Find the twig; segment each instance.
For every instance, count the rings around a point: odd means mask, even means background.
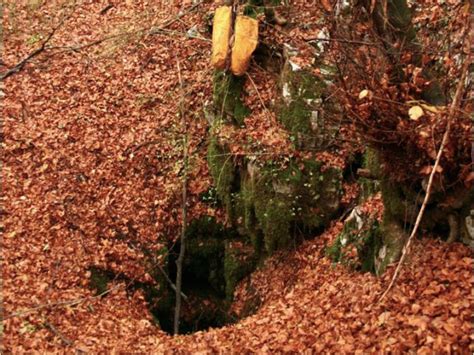
[[[53,29],[42,43],[41,46],[32,52],[19,62],[11,68],[5,72],[0,75],[0,81],[2,81],[14,74],[19,72],[23,69],[25,65],[35,57],[42,53],[46,48],[47,50],[47,45],[59,28],[63,25],[65,21],[71,17],[75,10],[75,6],[70,14],[64,17],[57,26],[53,28]]]
[[[107,6],[103,8],[100,12],[100,15],[105,15],[110,9],[114,7],[114,5],[112,4],[108,4]]]
[[[391,280],[388,286],[380,298],[378,302],[382,301],[391,289],[395,283],[402,267],[404,260],[408,254],[411,243],[418,230],[421,221],[423,217],[426,206],[429,200],[435,175],[440,162],[441,157],[448,140],[451,129],[451,122],[453,118],[461,99],[466,77],[469,70],[469,66],[472,60],[472,56],[469,53],[463,65],[462,70],[461,77],[459,81],[453,101],[450,107],[447,119],[447,127],[444,133],[436,158],[434,165],[430,174],[425,196],[421,207],[416,219],[414,227],[402,251],[402,254],[396,268]],[[468,39],[466,43],[471,43]]]
[[[255,83],[251,76],[246,72],[245,74],[249,79],[256,92],[261,103],[265,111],[267,111],[268,114],[269,112],[269,111],[266,106]]]
[[[74,306],[82,303],[89,300],[97,299],[115,290],[123,285],[119,284],[97,295],[89,297],[84,297],[68,301],[63,301],[52,303],[46,304],[42,304],[36,307],[29,308],[22,311],[14,312],[8,315],[4,316],[3,321],[11,318],[20,317],[35,312],[45,309],[53,308],[57,307]]]
[[[169,283],[171,288],[176,292],[177,290],[176,286],[169,277],[165,270],[163,269],[161,265],[157,264],[156,265],[165,278],[168,283]],[[188,298],[181,290],[181,296],[186,302],[188,299]]]
[[[43,323],[46,328],[48,329],[57,336],[58,336],[65,345],[70,346],[73,344],[73,341],[65,337],[55,326],[50,323],[46,321],[46,322]]]
[[[340,38],[326,38],[310,37],[312,38],[307,38],[303,40],[308,43],[313,42],[334,42],[352,44],[365,45],[369,46],[380,47],[377,43],[371,42],[353,40],[349,40]]]
[[[23,59],[18,63],[4,73],[0,75],[0,81],[1,81],[22,70],[27,63],[32,59],[44,51],[46,47],[46,45],[50,40],[58,28],[57,26],[48,36],[45,41],[43,41],[42,45]]]
[[[157,27],[158,32],[169,26],[175,22],[180,19],[187,14],[193,11],[204,2],[200,1],[190,7],[185,11],[179,13],[178,15],[171,19],[166,22],[158,28]],[[154,29],[153,29],[151,30],[150,30],[149,34],[155,34]]]
[[[160,139],[156,139],[154,140],[146,141],[135,146],[134,147],[130,146],[127,148],[126,149],[123,154],[125,156],[129,155],[131,153],[135,153],[139,150],[143,148],[148,146],[157,144],[162,143],[162,140]]]
[[[85,49],[122,36],[136,34],[142,32],[145,34],[151,35],[163,33],[167,32],[166,28],[187,14],[193,11],[202,4],[202,2],[198,2],[168,21],[161,25],[153,28],[149,30],[145,28],[140,30],[128,31],[112,35],[106,36],[88,43],[72,46],[49,46],[47,45],[53,36],[66,20],[71,16],[73,12],[62,20],[58,26],[54,28],[45,41],[43,41],[40,47],[28,55],[10,69],[0,75],[0,81],[2,81],[14,74],[17,73],[23,69],[25,65],[38,55],[47,50],[67,50],[75,52]],[[103,9],[100,13],[102,15],[110,9],[114,5],[109,5]],[[180,33],[176,31],[168,31],[171,33]],[[197,39],[208,40],[203,38],[202,38]]]
[[[184,260],[186,243],[187,219],[187,179],[188,157],[188,147],[187,124],[184,109],[184,90],[179,59],[177,57],[177,65],[178,77],[181,89],[181,96],[179,108],[183,129],[183,170],[182,193],[182,224],[180,240],[180,252],[176,263],[177,267],[176,284],[176,301],[174,319],[174,334],[177,335],[179,331],[180,316],[181,308],[181,300],[182,278]]]

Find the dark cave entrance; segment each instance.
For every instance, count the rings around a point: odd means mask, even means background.
[[[251,273],[256,266],[254,259],[236,266],[233,259],[229,258],[229,245],[240,238],[235,230],[225,228],[216,222],[213,218],[205,217],[191,223],[188,229],[187,250],[183,270],[183,292],[187,299],[182,299],[182,308],[180,322],[180,334],[187,334],[212,328],[220,327],[237,322],[240,318],[231,312],[230,308],[232,301],[233,287],[243,278]],[[155,278],[158,282],[158,286],[134,281],[120,275],[115,275],[110,271],[95,267],[91,268],[90,287],[96,290],[97,295],[105,291],[112,280],[125,282],[130,293],[140,290],[144,293],[151,314],[156,325],[169,334],[173,334],[173,327],[175,303],[175,291],[173,287],[163,276],[162,272],[155,271]],[[176,278],[176,263],[180,246],[178,242],[168,247],[166,265],[163,269],[173,283]],[[254,298],[245,315],[249,315],[258,309],[259,299]]]

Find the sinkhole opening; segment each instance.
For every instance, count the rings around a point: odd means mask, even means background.
[[[251,273],[256,268],[256,262],[251,256],[250,250],[246,255],[246,246],[239,242],[239,236],[235,230],[225,228],[212,218],[207,217],[191,223],[187,231],[186,254],[183,266],[183,273],[182,292],[185,296],[181,303],[179,334],[186,334],[224,326],[235,322],[256,312],[260,304],[260,299],[254,292],[238,315],[232,310],[232,299],[235,287],[240,281]],[[94,267],[90,268],[90,287],[95,289],[97,294],[102,294],[107,288],[110,281],[123,281],[127,286],[127,290],[131,293],[141,290],[144,295],[154,322],[158,327],[169,334],[173,334],[175,306],[176,301],[174,284],[177,271],[176,263],[179,252],[180,246],[179,241],[165,247],[166,261],[160,270],[153,270],[152,276],[157,280],[155,284],[138,282],[121,275],[117,275],[110,271]]]

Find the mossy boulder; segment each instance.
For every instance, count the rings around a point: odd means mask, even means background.
[[[473,250],[474,248],[474,205],[472,205],[467,208],[468,210],[465,215],[461,215],[461,240],[464,244],[469,245]]]
[[[262,14],[265,14],[266,21],[270,23],[274,22],[275,18],[275,7],[281,6],[281,0],[248,0],[245,5],[243,9],[243,14],[250,17],[255,18]]]
[[[232,300],[234,290],[240,280],[251,273],[255,269],[256,263],[255,253],[252,247],[240,241],[228,241],[225,245],[224,272],[225,278],[225,285],[226,297],[228,300]]]
[[[326,249],[326,255],[331,258],[334,262],[340,262],[351,266],[363,272],[368,272],[377,273],[377,259],[381,244],[381,229],[378,221],[370,216],[361,214],[359,207],[356,207],[346,221],[343,230],[338,236],[331,246]],[[355,249],[356,255],[353,252]]]
[[[207,159],[210,173],[212,177],[218,198],[222,203],[230,219],[232,219],[233,209],[232,192],[233,194],[233,186],[236,179],[236,172],[233,163],[232,156],[227,148],[219,144],[216,137],[211,137],[208,148]]]
[[[381,245],[376,256],[375,265],[375,271],[377,275],[381,275],[385,271],[387,266],[400,258],[403,248],[408,238],[408,234],[399,221],[387,214],[385,214],[381,226],[381,233],[379,238]]]
[[[244,120],[250,113],[249,108],[245,106],[241,97],[245,81],[245,76],[239,77],[233,75],[225,71],[215,71],[213,79],[213,100],[216,117],[220,120],[226,120],[240,126],[244,124]]]
[[[281,197],[275,196],[273,197],[261,195],[256,197],[255,206],[255,210],[259,225],[263,233],[265,249],[269,254],[278,249],[283,249],[288,247],[291,240],[290,229],[292,218],[292,204]]]
[[[402,219],[409,217],[411,221],[415,212],[413,202],[411,205],[405,196],[401,185],[392,183],[385,174],[379,152],[375,149],[370,147],[366,149],[364,157],[364,165],[379,182],[377,185],[380,189],[384,206],[384,213],[382,222],[380,228],[380,233],[377,235],[379,248],[375,260],[374,269],[375,273],[379,275],[383,273],[388,265],[396,261],[400,256],[404,245],[408,237],[407,233],[403,227]]]
[[[425,190],[423,180],[400,182],[394,181],[383,165],[384,160],[382,151],[372,148],[367,148],[365,163],[371,174],[378,178],[384,206],[384,212],[380,236],[381,246],[376,263],[376,270],[378,274],[382,274],[388,264],[395,262],[399,258],[424,200]],[[434,186],[420,223],[420,231],[434,231],[445,236],[444,239],[448,241],[464,241],[469,245],[469,239],[466,239],[466,218],[469,220],[474,198],[472,193],[466,193],[466,188],[462,183],[458,183],[453,186],[446,188]]]
[[[356,157],[352,163],[358,164],[360,162],[362,169],[368,172],[368,174],[364,176],[360,176],[364,174],[358,174],[357,181],[360,188],[360,192],[358,200],[360,204],[381,190],[379,181],[373,171],[379,169],[377,162],[374,156],[374,151],[371,149],[367,149],[364,153],[360,158]]]
[[[339,209],[342,190],[342,172],[336,168],[323,168],[322,164],[315,160],[307,160],[299,161],[295,159],[285,164],[270,162],[259,163],[252,161],[244,161],[245,169],[234,166],[231,156],[225,153],[225,149],[219,146],[215,138],[212,138],[208,151],[208,160],[211,174],[213,178],[218,197],[227,211],[228,220],[232,222],[245,240],[253,242],[256,255],[270,254],[274,251],[288,247],[294,238],[294,229],[305,232],[314,231],[325,226]]]
[[[314,148],[319,148],[325,146],[330,140],[336,136],[337,130],[333,123],[326,118],[333,114],[336,109],[334,105],[329,101],[325,100],[328,83],[323,76],[318,76],[307,70],[296,68],[289,57],[284,66],[281,76],[280,84],[282,92],[282,98],[280,101],[278,109],[278,119],[290,133],[297,147],[301,149]]]
[[[250,235],[256,250],[261,252],[262,240],[266,253],[270,254],[274,251],[288,247],[294,237],[294,229],[301,231],[313,231],[326,225],[338,210],[341,194],[341,184],[342,174],[340,170],[334,168],[322,169],[322,164],[316,161],[307,160],[300,163],[290,162],[287,166],[274,163],[267,163],[257,169],[253,167],[245,172],[241,172],[241,189],[237,199],[235,215],[237,223],[246,234]]]
[[[265,257],[277,250],[286,249],[295,243],[301,235],[315,234],[325,227],[338,211],[340,207],[343,175],[340,169],[325,166],[313,158],[286,158],[276,161],[269,161],[265,158],[232,156],[229,148],[218,139],[219,126],[230,122],[239,126],[243,125],[245,117],[250,113],[241,98],[246,78],[239,78],[219,70],[214,75],[213,100],[216,118],[211,125],[207,159],[219,203],[226,209],[227,221],[239,232],[239,237],[225,242],[223,267],[227,298],[231,294],[238,280]],[[332,106],[325,98],[329,82],[308,70],[295,69],[288,57],[280,76],[283,95],[282,100],[273,107],[280,121],[289,132],[297,148],[304,150],[322,147],[335,137],[337,131],[323,113]],[[251,16],[265,12],[268,1],[250,1],[244,11]],[[231,248],[241,242],[244,248]],[[253,262],[242,264],[239,260],[245,259]],[[222,246],[219,246],[219,256],[222,252]]]

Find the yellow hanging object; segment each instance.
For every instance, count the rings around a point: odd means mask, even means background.
[[[231,31],[232,19],[232,8],[229,6],[223,6],[216,9],[214,17],[213,29],[212,38],[212,53],[211,64],[217,69],[224,69],[225,67],[228,54],[229,43]]]
[[[242,76],[247,71],[252,53],[256,49],[258,42],[258,21],[250,17],[238,15],[236,19],[234,33],[234,42],[232,47],[231,62],[231,70],[235,76]]]

